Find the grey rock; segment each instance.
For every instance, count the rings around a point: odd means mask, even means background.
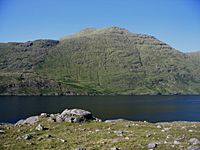
[[[174,143],[174,145],[178,145],[181,144],[179,141],[175,140]]]
[[[50,114],[50,118],[51,117],[53,118],[57,116],[54,114]]]
[[[157,143],[149,143],[147,147],[150,149],[155,148],[157,147]]]
[[[99,132],[101,130],[97,129],[96,128],[95,132]]]
[[[59,114],[56,118],[56,122],[63,122],[64,120]]]
[[[23,131],[22,130],[19,129],[15,132],[19,133]]]
[[[40,116],[45,118],[46,117],[50,116],[46,113],[41,113]]]
[[[82,122],[83,120],[84,122],[84,118],[78,117],[76,118],[74,118],[73,122],[78,123]]]
[[[65,142],[67,141],[63,139],[60,139],[60,141],[64,143]]]
[[[25,135],[21,137],[17,137],[16,140],[28,140],[32,139],[32,135],[28,134]]]
[[[156,142],[157,145],[162,144],[164,143],[162,142],[158,141],[160,142]]]
[[[98,118],[95,118],[95,121],[100,122],[102,122],[102,120]]]
[[[159,129],[163,128],[159,125],[155,126]]]
[[[118,130],[120,131],[114,131],[115,134],[116,132],[117,136],[123,136],[124,131]]]
[[[56,120],[55,119],[50,117],[50,118],[47,119],[48,122],[55,122]]]
[[[164,131],[168,131],[172,128],[163,128]]]
[[[39,131],[45,130],[44,129],[44,128],[40,123],[35,129]]]
[[[38,135],[38,133],[36,132],[32,132],[29,134],[34,135]]]
[[[24,124],[33,124],[39,121],[39,117],[37,116],[32,116],[30,117],[25,120],[24,119]]]
[[[25,144],[29,145],[33,145],[35,144],[31,142],[29,142]]]
[[[2,134],[6,132],[4,130],[0,130],[0,134]]]
[[[15,126],[23,125],[24,121],[22,118],[21,120],[19,120],[16,124],[15,122]]]
[[[72,123],[74,119],[75,118],[70,117],[66,117],[64,120],[65,122],[69,122]]]
[[[114,131],[114,133],[119,134],[123,134],[125,132],[121,130],[117,130],[119,131]]]
[[[129,137],[125,137],[126,141],[127,140],[131,139]]]
[[[169,139],[174,137],[171,135],[166,135],[168,136],[165,138]]]
[[[151,135],[152,134],[147,134],[146,137],[150,137]]]
[[[32,135],[28,134],[27,134],[21,137],[23,138],[21,139],[28,140],[32,139]]]
[[[196,138],[191,138],[191,140],[190,138],[188,142],[195,145],[198,144],[200,144],[200,141]]]
[[[67,116],[65,115],[70,116],[76,116],[83,117],[88,119],[92,119],[92,113],[91,112],[80,109],[72,109],[68,110],[70,109],[65,109],[61,114],[62,118],[63,117]]]
[[[16,140],[22,140],[22,138],[21,137],[17,137]]]
[[[187,131],[192,132],[194,131],[190,129],[190,130]]]
[[[186,149],[189,150],[200,150],[200,147],[198,146],[190,146]]]
[[[16,126],[20,125],[29,124],[33,124],[39,121],[39,117],[37,116],[32,116],[24,120],[20,120],[15,124]]]
[[[47,138],[53,137],[49,134],[45,135],[46,139]]]
[[[56,116],[56,122],[64,122],[62,121],[70,122],[74,122],[79,123],[84,121],[95,120],[101,120],[93,116],[91,112],[80,109],[65,109],[61,114]]]

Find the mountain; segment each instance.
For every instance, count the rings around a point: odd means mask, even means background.
[[[127,95],[134,94],[138,95],[143,94],[200,94],[200,68],[197,64],[196,58],[189,54],[180,52],[152,36],[140,34],[132,33],[125,29],[117,27],[111,27],[102,29],[88,28],[73,35],[67,36],[62,38],[58,41],[54,40],[39,40],[22,43],[0,43],[0,94],[29,95],[77,95],[100,94],[123,94]]]

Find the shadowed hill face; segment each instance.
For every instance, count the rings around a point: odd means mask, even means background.
[[[174,49],[168,45],[158,40],[152,36],[132,33],[125,29],[117,27],[113,27],[109,28],[99,29],[92,28],[86,29],[76,34],[62,38],[60,42],[56,41],[45,41],[43,46],[34,47],[34,43],[28,50],[31,52],[21,52],[23,49],[18,46],[12,46],[9,44],[2,44],[7,46],[2,53],[8,58],[12,58],[19,53],[19,57],[26,55],[25,60],[26,64],[21,61],[16,61],[7,64],[13,64],[15,65],[0,66],[2,70],[20,68],[32,70],[41,76],[46,77],[60,83],[65,88],[72,88],[82,92],[91,93],[114,94],[155,94],[196,93],[200,93],[200,80],[199,75],[200,69],[194,70],[195,64],[189,56]],[[8,51],[12,51],[13,47],[20,51],[21,53],[16,52],[12,55]],[[27,67],[27,66],[31,61],[32,67]],[[1,56],[1,65],[2,63],[2,58],[6,58]]]
[[[7,43],[0,43],[0,69],[5,69],[3,70],[12,69],[34,69],[38,64],[43,62],[47,54],[49,49],[59,43],[59,41],[51,40],[38,40],[31,42],[31,41],[24,43],[17,43],[13,42]]]

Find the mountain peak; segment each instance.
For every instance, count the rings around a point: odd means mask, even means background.
[[[131,32],[124,28],[119,27],[115,26],[110,26],[112,27],[104,28],[86,28],[77,33],[74,34],[70,36],[66,36],[62,38],[61,39],[61,40],[66,39],[72,37],[77,37],[88,36],[93,35],[104,34],[108,35],[106,34],[111,34],[126,35],[136,35],[135,33],[131,33]]]
[[[105,33],[109,33],[122,34],[131,34],[129,33],[134,34],[130,32],[127,30],[127,29],[115,26],[112,26],[112,27],[100,29],[101,31]]]
[[[114,33],[119,34],[132,33],[127,30],[127,29],[115,26],[110,26],[112,27],[104,28],[87,28],[82,30],[78,33],[77,33],[78,35],[83,34],[87,34],[85,35],[90,34],[107,34]]]

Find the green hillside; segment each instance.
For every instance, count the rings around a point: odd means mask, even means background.
[[[20,43],[0,43],[0,68],[1,72],[0,85],[0,90],[1,94],[51,94],[49,95],[58,94],[69,95],[81,94],[85,95],[90,94],[196,94],[200,93],[200,67],[197,67],[197,61],[189,55],[176,50],[164,43],[158,40],[152,36],[132,33],[125,29],[117,27],[109,27],[111,28],[100,29],[90,28],[73,35],[61,38],[60,41],[48,40],[37,40],[32,42]]]

